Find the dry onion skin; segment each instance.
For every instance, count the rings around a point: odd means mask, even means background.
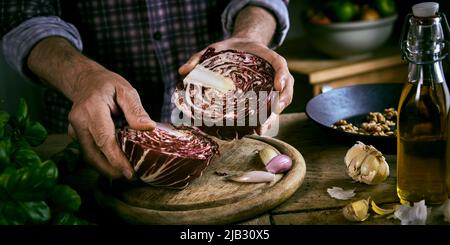
[[[132,129],[127,127],[120,131],[118,135],[121,147],[126,156],[132,165],[138,177],[145,183],[155,186],[181,189],[187,187],[189,183],[200,176],[204,170],[210,163],[213,157],[218,151],[218,145],[211,139],[198,129],[185,126],[171,129],[166,129],[162,125],[151,131],[141,131]]]
[[[363,143],[358,141],[355,145],[348,150],[344,159],[345,163],[347,167],[347,173],[353,180],[371,185],[380,183],[387,179],[389,175],[389,166],[381,152],[380,152],[374,147],[370,145],[366,145]]]
[[[260,113],[266,113],[267,117],[271,115],[271,104],[274,87],[274,79],[275,71],[269,62],[255,55],[235,50],[225,50],[216,52],[214,48],[208,48],[201,57],[199,63],[177,87],[173,96],[173,101],[179,111],[183,113],[183,118],[187,117],[188,121],[180,122],[198,126],[204,133],[224,139],[240,138],[258,131],[264,122],[260,120]],[[254,92],[253,103],[249,103],[248,94]],[[260,92],[267,95],[263,97]],[[171,118],[175,121],[180,119]]]

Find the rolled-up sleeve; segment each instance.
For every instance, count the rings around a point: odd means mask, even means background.
[[[62,20],[56,16],[42,16],[38,17],[34,17],[25,21],[5,34],[2,39],[2,48],[6,62],[13,68],[18,71],[23,73],[25,61],[29,53],[36,43],[47,37],[54,36],[59,36],[64,38],[71,42],[74,47],[81,51],[82,49],[82,43],[80,35],[75,26]]]
[[[66,38],[69,41],[78,49],[82,50],[82,43],[80,35],[77,29],[72,25],[59,18],[61,11],[60,0],[28,0],[24,1],[10,0],[1,0],[0,9],[0,33],[2,50],[7,63],[16,70],[23,73],[25,61],[29,53],[35,44],[44,38],[52,36],[58,36]]]
[[[271,43],[269,45],[270,48],[275,48],[282,44],[286,36],[289,29],[289,16],[287,6],[287,1],[277,0],[232,0],[225,9],[222,15],[222,24],[225,35],[225,37],[229,37],[232,34],[234,26],[234,21],[236,16],[242,8],[243,9],[245,6],[250,5],[259,6],[264,8],[271,12],[275,17],[277,21],[277,28]]]

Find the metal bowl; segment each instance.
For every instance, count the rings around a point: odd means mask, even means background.
[[[351,145],[359,141],[374,146],[383,153],[392,154],[396,153],[396,136],[379,136],[363,135],[339,131],[330,126],[340,119],[345,119],[355,125],[359,125],[362,123],[369,112],[381,112],[386,108],[392,107],[397,108],[403,86],[403,84],[370,84],[368,85],[358,85],[336,89],[330,91],[319,95],[311,99],[307,104],[306,109],[306,113],[308,117],[326,131],[334,140]]]
[[[366,55],[383,45],[388,39],[393,31],[394,23],[398,15],[394,15],[373,21],[358,21],[338,23],[320,24],[305,23],[304,27],[306,35],[312,45],[320,51],[328,55],[339,58]]]

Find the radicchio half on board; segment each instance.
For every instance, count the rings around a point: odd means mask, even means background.
[[[134,169],[137,175],[145,183],[155,186],[181,189],[187,187],[192,180],[202,175],[203,170],[207,167],[216,153],[218,153],[218,145],[203,133],[195,128],[185,126],[181,126],[172,130],[168,130],[158,127],[151,131],[141,131],[132,129],[127,127],[119,131],[118,135],[121,147]]]
[[[198,65],[186,77],[182,83],[178,84],[173,97],[173,102],[189,121],[206,133],[224,139],[240,138],[257,131],[271,113],[271,100],[274,83],[274,70],[270,63],[263,59],[250,53],[233,50],[226,50],[215,52],[215,48],[208,48],[201,57]],[[254,91],[254,104],[250,105],[246,97],[249,91]],[[259,120],[259,116],[261,112],[265,113],[264,121]],[[261,95],[260,91],[265,91],[266,96]]]

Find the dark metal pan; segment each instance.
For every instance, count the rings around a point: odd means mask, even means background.
[[[378,149],[383,153],[388,154],[396,154],[396,136],[380,136],[362,135],[344,132],[332,128],[331,125],[341,119],[345,119],[355,125],[359,125],[362,123],[369,112],[381,112],[386,108],[393,107],[397,109],[403,84],[370,84],[368,85],[359,85],[335,89],[317,96],[311,99],[306,106],[306,113],[309,118],[321,127],[326,130],[331,137],[336,140],[350,145],[358,141],[375,146]]]

